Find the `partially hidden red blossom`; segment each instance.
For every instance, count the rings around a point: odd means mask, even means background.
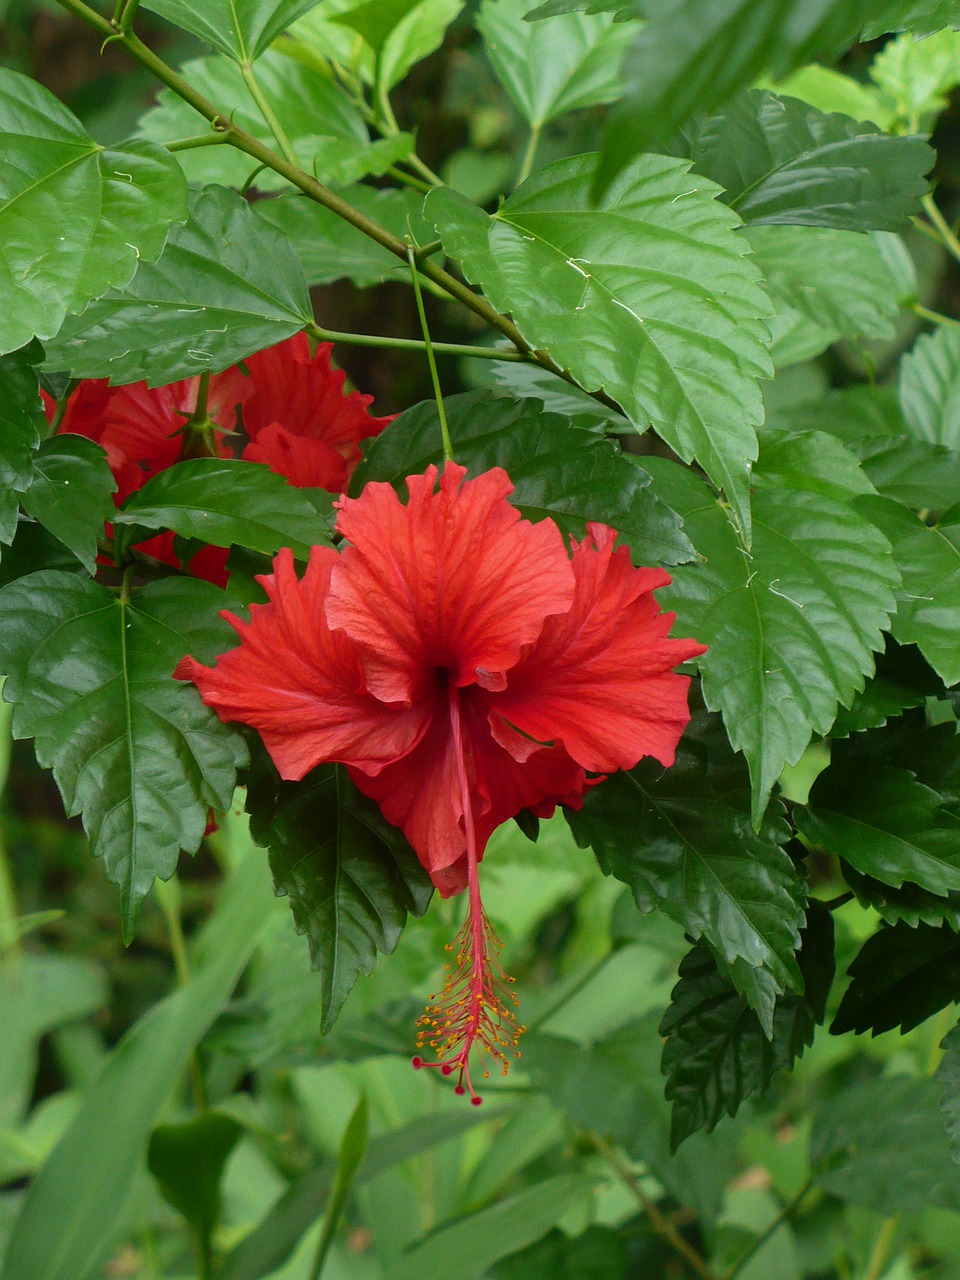
[[[342,553],[315,547],[303,580],[297,580],[290,551],[281,551],[264,583],[270,603],[252,607],[249,625],[227,615],[242,640],[210,669],[186,657],[175,674],[195,681],[205,702],[224,719],[244,722],[258,729],[282,777],[296,780],[323,762],[344,762],[358,788],[377,802],[388,820],[401,827],[443,897],[468,889],[469,916],[456,942],[444,992],[429,1004],[418,1039],[439,1056],[431,1065],[458,1076],[457,1089],[480,1101],[470,1079],[469,1056],[474,1043],[505,1066],[518,1036],[509,981],[497,962],[500,944],[482,909],[477,868],[492,830],[524,808],[548,817],[558,802],[578,807],[593,775],[633,766],[646,755],[669,765],[687,721],[687,680],[672,668],[704,651],[702,644],[667,636],[675,615],[661,612],[651,592],[670,581],[660,569],[635,569],[612,529],[593,523],[569,556],[554,521],[527,522],[507,500],[513,485],[500,467],[466,481],[464,468],[448,462],[440,478],[435,467],[408,479],[409,501],[404,505],[391,486],[372,482],[357,499],[340,498],[338,528],[349,543]]]
[[[306,334],[302,332],[245,360],[252,390],[244,405],[244,426],[250,440],[242,455],[247,460],[265,463],[299,487],[319,487],[338,494],[344,490],[361,456],[360,441],[380,433],[393,417],[373,417],[367,410],[374,397],[355,391],[344,393],[345,372],[331,367],[332,343],[320,344],[312,356]]]

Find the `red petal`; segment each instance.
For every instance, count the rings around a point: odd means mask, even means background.
[[[368,688],[382,700],[413,702],[439,668],[459,686],[479,683],[487,688],[503,688],[505,672],[517,662],[523,647],[537,638],[547,616],[568,610],[573,594],[573,574],[557,527],[549,520],[531,525],[505,500],[513,485],[500,467],[464,483],[465,468],[447,462],[437,493],[435,467],[406,480],[411,498],[405,507],[389,484],[369,483],[358,499],[341,498],[337,529],[351,540],[332,579],[327,614],[331,626],[343,630],[362,647]]]
[[[318,764],[334,760],[363,766],[372,772],[409,750],[426,728],[424,710],[389,707],[363,690],[361,671],[351,643],[327,627],[323,611],[332,570],[339,558],[332,549],[315,547],[304,580],[297,581],[291,550],[283,548],[274,562],[274,575],[260,578],[270,597],[269,605],[252,605],[249,625],[224,613],[241,636],[240,646],[220,656],[214,669],[205,667],[188,657],[178,665],[176,677],[195,681],[203,699],[226,721],[239,721],[258,729],[282,777],[297,780]]]
[[[351,469],[344,458],[325,441],[296,436],[277,422],[259,432],[255,441],[245,448],[242,455],[245,460],[266,464],[275,472],[286,477],[295,487],[319,487],[334,493],[342,493],[348,482]]]
[[[592,773],[631,768],[644,756],[653,756],[666,765],[672,765],[678,740],[689,720],[687,697],[688,679],[673,672],[673,667],[706,651],[697,641],[667,638],[676,615],[661,612],[652,592],[671,580],[661,569],[633,569],[626,547],[614,551],[615,532],[602,525],[590,524],[586,540],[573,550],[576,595],[569,612],[548,619],[538,640],[509,675],[508,689],[491,700],[500,714],[522,732],[541,742],[561,740],[571,756]]]

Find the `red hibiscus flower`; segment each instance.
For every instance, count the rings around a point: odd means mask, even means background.
[[[244,426],[251,442],[243,452],[243,459],[264,463],[299,487],[319,487],[338,494],[344,490],[361,456],[359,441],[379,433],[393,417],[374,418],[366,409],[374,397],[356,392],[344,393],[345,372],[331,368],[332,343],[320,344],[311,358],[308,337],[304,332],[248,358],[244,363],[249,372],[250,391],[243,408]]]
[[[631,767],[648,754],[669,766],[688,718],[687,680],[672,667],[705,651],[698,642],[667,637],[675,615],[660,612],[651,592],[670,581],[662,570],[634,568],[612,529],[593,523],[570,559],[554,522],[528,523],[506,500],[513,487],[502,468],[465,481],[465,468],[448,462],[437,486],[437,468],[408,478],[409,501],[405,506],[389,484],[371,483],[358,499],[340,498],[338,529],[350,542],[342,553],[315,547],[304,577],[298,581],[288,549],[277,555],[274,574],[262,578],[270,603],[252,607],[250,624],[228,616],[242,640],[210,669],[187,656],[175,675],[196,682],[204,701],[226,721],[240,721],[258,729],[282,777],[296,780],[323,762],[344,762],[358,788],[376,800],[388,820],[401,827],[443,896],[469,890],[469,915],[457,942],[444,993],[421,1021],[420,1043],[433,1049],[443,1072],[459,1071],[457,1089],[478,1102],[467,1063],[474,1043],[505,1065],[520,1032],[509,1009],[513,997],[497,961],[500,945],[482,910],[477,869],[492,830],[525,807],[547,816],[557,803],[579,804],[590,774]]]

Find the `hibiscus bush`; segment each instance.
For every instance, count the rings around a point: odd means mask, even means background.
[[[960,84],[959,0],[163,0],[11,0],[0,77],[0,661],[5,802],[0,843],[0,1271],[4,1279],[532,1280],[542,1276],[686,1280],[956,1280],[960,1267],[960,559],[960,173],[951,95]]]

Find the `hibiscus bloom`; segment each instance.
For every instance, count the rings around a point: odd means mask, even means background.
[[[302,332],[251,357],[244,362],[250,376],[243,411],[244,426],[251,443],[244,449],[243,459],[266,464],[298,487],[319,487],[335,493],[344,491],[361,456],[360,441],[379,433],[393,417],[373,417],[367,410],[374,397],[356,391],[344,393],[345,372],[331,367],[332,343],[320,344],[312,357],[306,333]]]
[[[700,643],[667,637],[675,615],[660,612],[651,592],[670,581],[660,569],[635,569],[612,529],[593,523],[569,556],[554,521],[528,522],[507,501],[512,482],[500,467],[467,481],[463,467],[448,462],[437,485],[437,468],[409,478],[406,506],[389,484],[370,483],[358,499],[340,498],[337,528],[349,543],[342,552],[314,547],[304,578],[297,580],[291,551],[282,551],[262,581],[270,603],[252,606],[249,625],[225,613],[242,640],[210,669],[187,656],[175,673],[196,683],[203,698],[225,721],[240,721],[258,729],[282,778],[297,780],[323,762],[343,762],[353,780],[406,835],[443,897],[468,888],[469,911],[443,993],[421,1019],[420,1043],[433,1049],[443,1072],[459,1071],[457,1089],[477,1101],[467,1061],[475,1043],[505,1066],[520,1032],[509,1006],[514,1001],[496,959],[501,947],[482,909],[477,868],[492,830],[525,807],[546,817],[559,802],[578,806],[592,775],[632,767],[645,755],[669,765],[688,717],[687,680],[672,669],[705,650]]]

